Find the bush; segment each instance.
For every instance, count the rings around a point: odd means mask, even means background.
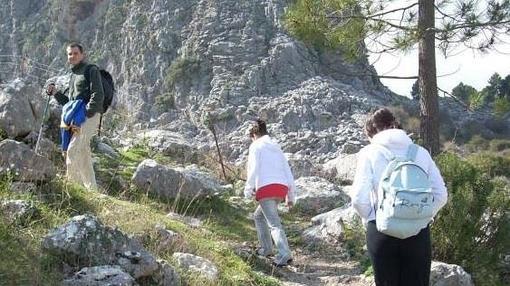
[[[503,151],[510,148],[510,142],[509,140],[499,139],[495,139],[490,142],[490,150],[494,152],[498,152]]]
[[[491,176],[499,173],[508,174],[506,169],[499,165],[505,161],[482,160],[483,155],[465,160],[453,154],[446,153],[438,156],[437,161],[446,182],[449,194],[448,204],[438,214],[432,226],[432,232],[434,240],[433,254],[435,259],[463,266],[468,272],[472,274],[476,285],[502,285],[499,275],[500,271],[497,266],[501,255],[510,252],[510,218],[508,214],[510,207],[510,187],[506,181]]]
[[[510,159],[505,157],[499,156],[489,152],[483,152],[475,154],[468,157],[467,161],[476,168],[483,173],[491,177],[499,176],[503,176],[510,177]]]
[[[484,138],[479,135],[474,135],[465,145],[468,151],[471,152],[476,152],[484,150],[487,150],[489,147],[490,141]]]
[[[500,117],[504,115],[508,112],[510,111],[510,102],[507,98],[501,97],[503,98],[497,98],[494,102],[494,112],[496,115],[496,116]]]
[[[155,97],[155,105],[163,112],[165,112],[171,109],[175,109],[175,95],[172,93],[165,93],[159,95]]]
[[[200,60],[196,57],[182,57],[173,61],[169,68],[168,68],[166,76],[164,82],[166,89],[173,89],[178,82],[189,82],[192,78],[200,69]]]

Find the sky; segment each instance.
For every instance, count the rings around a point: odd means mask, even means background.
[[[486,54],[470,50],[465,50],[456,55],[445,58],[438,49],[436,52],[436,59],[438,79],[438,87],[449,92],[454,87],[461,82],[472,86],[479,90],[486,86],[488,80],[493,73],[497,72],[503,77],[510,74],[510,44],[502,44],[496,46],[496,50],[492,50]],[[390,55],[388,54],[383,55],[378,59],[379,55],[370,55],[370,62],[373,63],[379,75],[414,76],[418,74],[418,57],[417,50],[414,50],[407,54]],[[415,80],[389,79],[381,79],[382,83],[398,94],[402,95],[409,96],[413,84]]]
[[[485,54],[465,48],[462,50],[459,48],[449,52],[453,55],[445,58],[439,50],[436,51],[436,60],[438,79],[438,87],[449,92],[457,85],[461,82],[472,86],[479,90],[486,86],[487,82],[491,75],[497,72],[503,77],[510,74],[510,35],[498,35],[505,43],[497,44],[494,49]],[[379,75],[412,76],[418,76],[418,51],[416,49],[406,54],[397,54],[395,55],[383,54],[379,59],[379,55],[370,55],[369,59],[376,69]],[[397,94],[409,96],[413,84],[415,80],[387,79],[381,79],[382,83],[388,87]],[[387,10],[407,6],[416,0],[396,0],[387,5]]]

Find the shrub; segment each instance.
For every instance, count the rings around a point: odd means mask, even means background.
[[[489,143],[490,141],[484,138],[479,135],[475,135],[468,141],[470,142],[466,143],[466,147],[469,152],[476,152],[484,150],[487,150],[489,147]]]
[[[510,159],[505,157],[499,156],[489,152],[482,152],[480,153],[474,154],[468,157],[467,161],[481,172],[491,177],[500,176],[505,176],[510,177]]]
[[[164,84],[167,89],[173,89],[178,82],[189,82],[193,76],[199,71],[200,67],[200,60],[196,57],[182,57],[173,61],[168,70],[165,79]]]
[[[510,111],[510,102],[507,98],[501,97],[503,98],[497,98],[494,102],[494,113],[499,117],[503,116],[505,114]]]
[[[494,152],[504,151],[505,149],[509,149],[510,147],[510,142],[509,140],[499,139],[495,139],[490,142],[490,150]]]
[[[155,104],[162,112],[166,112],[170,109],[174,109],[175,107],[175,95],[172,93],[165,93],[159,95],[155,97]]]
[[[498,262],[501,254],[507,253],[510,249],[510,241],[507,237],[510,233],[510,219],[508,215],[510,208],[510,188],[505,180],[495,179],[490,176],[499,173],[506,173],[499,160],[495,164],[497,168],[490,164],[491,160],[481,160],[484,155],[468,160],[462,159],[455,155],[447,153],[438,156],[437,161],[448,187],[449,197],[448,203],[437,216],[432,226],[434,245],[433,254],[435,259],[461,265],[473,275],[476,285],[502,285],[499,276]]]

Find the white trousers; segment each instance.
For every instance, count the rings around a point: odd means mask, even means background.
[[[82,185],[86,188],[92,190],[96,190],[97,186],[93,167],[90,143],[91,138],[95,135],[99,122],[100,114],[95,114],[93,117],[89,118],[81,125],[80,132],[73,134],[67,152],[66,158],[67,176],[68,180]]]
[[[274,240],[278,253],[274,261],[279,264],[285,264],[291,257],[291,251],[290,251],[286,235],[280,220],[277,209],[279,201],[272,199],[259,200],[259,205],[254,213],[254,219],[257,231],[258,239],[261,246],[261,253],[258,254],[266,255],[272,253]]]

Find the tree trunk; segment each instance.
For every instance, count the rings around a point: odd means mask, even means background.
[[[436,71],[435,48],[435,34],[434,30],[435,24],[435,13],[434,0],[419,0],[419,13],[418,26],[421,34],[421,38],[419,42],[419,70],[418,75],[419,79],[420,99],[420,136],[423,141],[424,147],[429,150],[432,155],[438,154],[440,150],[439,139],[439,110]]]

